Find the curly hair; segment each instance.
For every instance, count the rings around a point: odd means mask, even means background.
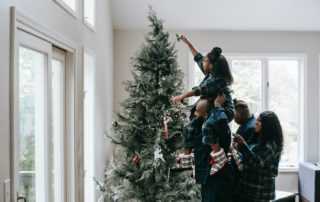
[[[233,77],[227,60],[222,54],[221,56],[222,50],[222,49],[218,47],[216,47],[212,49],[212,51],[207,54],[207,56],[210,62],[214,67],[214,72],[215,72],[217,76],[221,77],[223,79],[230,85],[233,83]]]

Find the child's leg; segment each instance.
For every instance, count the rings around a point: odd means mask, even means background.
[[[219,147],[219,144],[211,144],[210,147],[211,145],[212,152],[210,153],[211,157],[211,159],[210,163],[212,166],[210,171],[210,175],[214,175],[215,174],[223,168],[225,164],[228,160],[226,155],[223,149]]]
[[[195,145],[194,144],[196,133],[196,131],[201,131],[202,123],[203,125],[203,120],[201,119],[197,119],[194,117],[184,129],[184,149],[184,155],[190,155],[191,153],[191,147],[192,149]]]
[[[200,121],[194,118],[189,123],[184,129],[184,144],[185,150],[184,148],[184,153],[180,154],[179,154],[176,167],[179,168],[192,168],[193,162],[193,157],[191,153],[191,150],[194,146],[194,140],[196,127],[201,127],[201,124],[197,123]]]
[[[213,152],[218,152],[220,149],[219,144],[211,144],[210,146]]]

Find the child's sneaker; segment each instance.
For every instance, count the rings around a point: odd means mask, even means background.
[[[226,154],[225,154],[223,149],[221,148],[218,152],[214,153],[215,152],[211,152],[210,157],[211,155],[211,159],[210,163],[212,166],[210,172],[211,177],[213,175],[214,175],[223,168],[225,164],[228,160]]]
[[[236,149],[232,148],[230,150],[232,156],[235,161],[239,171],[242,171],[243,169],[243,165],[241,161],[240,155],[238,153]]]
[[[171,170],[178,171],[182,171],[192,169],[193,164],[194,160],[194,156],[193,153],[189,154],[190,155],[186,155],[183,153],[181,154],[179,154],[176,159],[176,164],[175,166],[171,168]]]
[[[181,164],[181,168],[192,168],[193,162],[193,154],[185,155],[187,154],[179,154],[179,156],[178,156],[181,163],[180,166]]]

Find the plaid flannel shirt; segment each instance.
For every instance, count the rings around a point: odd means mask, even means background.
[[[223,108],[214,108],[211,113],[208,119],[203,123],[202,130],[202,138],[203,136],[202,143],[208,145],[213,144],[218,144],[221,146],[220,147],[224,148],[225,152],[228,152],[230,146],[231,140],[231,134],[230,129],[228,123],[228,119],[225,113]],[[223,138],[228,141],[222,141]],[[225,144],[220,144],[223,143]]]
[[[226,100],[222,107],[223,107],[230,123],[233,120],[235,112],[233,101],[231,95],[231,91],[228,86],[226,82],[219,78],[215,76],[214,72],[212,72],[208,73],[204,71],[204,68],[202,62],[204,57],[200,54],[197,54],[194,58],[194,60],[198,65],[200,69],[205,75],[205,77],[199,85],[200,86],[193,87],[196,96],[201,96],[199,100],[204,99],[214,100],[218,95],[219,94],[223,92],[226,94]],[[190,120],[194,119],[194,114],[196,107],[197,103],[192,106],[190,117]]]
[[[251,149],[247,144],[240,145],[238,151],[242,154],[244,169],[241,174],[239,180],[238,184],[236,188],[236,195],[245,200],[254,202],[267,201],[271,200],[275,198],[275,178],[278,173],[278,167],[280,159],[281,153],[277,149],[277,145],[273,142],[269,142],[265,145],[261,145],[261,143],[250,145]]]
[[[197,54],[194,58],[194,60],[198,65],[200,69],[205,75],[205,77],[198,86],[193,87],[192,89],[195,93],[195,96],[201,96],[202,99],[212,99],[217,96],[217,94],[221,93],[225,91],[229,91],[228,85],[227,85],[226,81],[223,80],[215,75],[214,71],[210,72],[205,72],[204,69],[202,62],[203,60],[203,55],[199,54]]]

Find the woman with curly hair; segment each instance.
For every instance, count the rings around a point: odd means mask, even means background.
[[[240,175],[239,181],[235,190],[235,198],[237,202],[266,202],[275,199],[275,178],[278,173],[278,168],[281,155],[283,148],[283,135],[280,122],[276,114],[271,111],[265,111],[260,114],[256,121],[255,128],[255,132],[258,137],[257,143],[248,145],[240,135],[234,134],[233,142],[242,156],[242,161],[244,168]]]

